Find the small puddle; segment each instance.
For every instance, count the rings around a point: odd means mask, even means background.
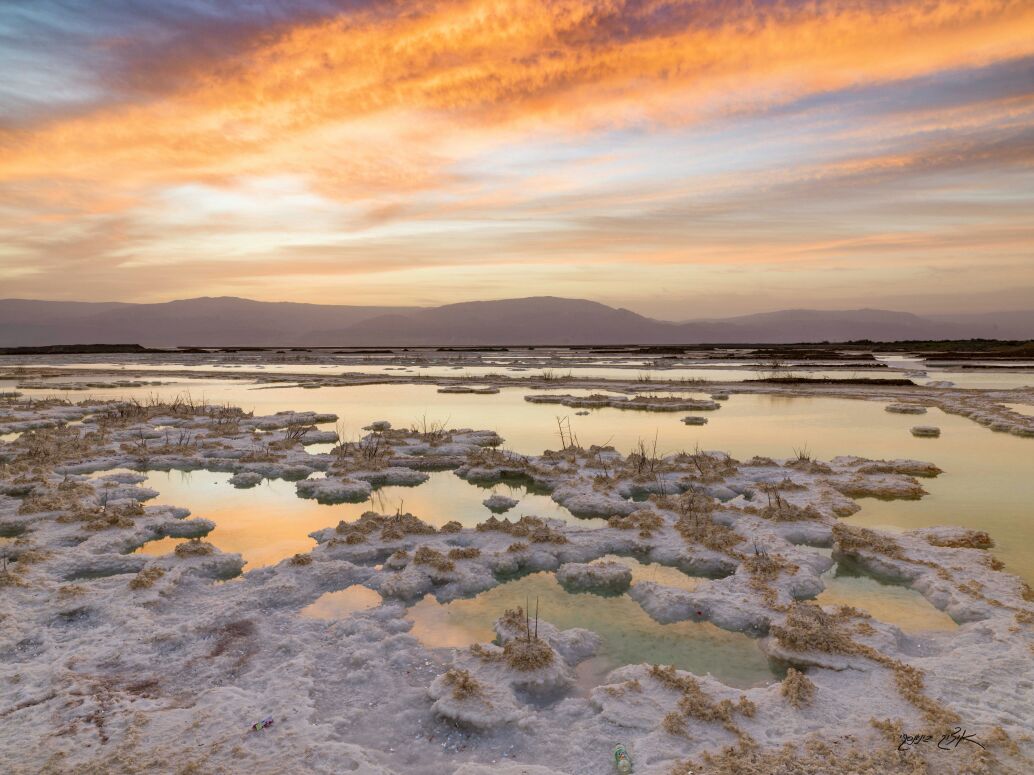
[[[441,604],[430,594],[411,607],[406,616],[414,623],[411,633],[429,648],[465,648],[474,643],[490,642],[496,637],[492,625],[506,609],[538,603],[541,618],[562,630],[580,626],[601,635],[601,652],[577,667],[578,691],[583,694],[605,682],[605,675],[621,665],[645,663],[668,664],[700,675],[710,673],[730,686],[745,687],[769,684],[780,678],[780,670],[761,652],[754,640],[741,633],[727,632],[707,622],[681,622],[664,625],[655,622],[627,595],[605,596],[568,592],[557,582],[553,573],[539,572],[511,581],[473,597]],[[632,566],[634,579],[690,587],[701,582],[671,568],[641,565],[627,558],[614,558]]]
[[[374,608],[380,605],[382,601],[381,595],[375,591],[361,585],[356,584],[340,590],[323,594],[318,599],[301,610],[300,614],[305,617],[326,620],[343,619],[354,613]]]
[[[934,630],[952,630],[959,626],[946,613],[936,608],[918,592],[901,584],[882,580],[865,572],[857,564],[847,560],[841,560],[821,577],[827,588],[815,598],[815,602],[824,606],[850,606],[866,612],[879,621],[898,626],[901,630],[911,633]]]

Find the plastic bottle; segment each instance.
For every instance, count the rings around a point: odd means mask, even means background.
[[[619,744],[614,747],[613,754],[616,768],[618,773],[625,775],[633,772],[633,768],[631,760],[626,748],[623,744]]]

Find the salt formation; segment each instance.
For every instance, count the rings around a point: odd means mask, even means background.
[[[933,426],[918,425],[911,428],[911,433],[913,436],[920,437],[935,438],[940,436],[940,428]]]
[[[625,742],[640,772],[825,772],[832,760],[841,772],[1025,773],[1033,769],[1029,719],[1034,718],[1034,591],[1001,569],[986,534],[952,528],[927,528],[894,534],[843,524],[859,497],[918,498],[937,466],[913,460],[755,458],[741,461],[714,450],[667,455],[572,446],[535,455],[508,453],[495,433],[466,429],[396,430],[381,422],[360,440],[317,455],[305,451],[305,438],[326,415],[293,412],[256,418],[232,407],[48,401],[20,402],[11,396],[0,405],[3,424],[23,433],[4,447],[0,478],[0,587],[0,757],[12,772],[271,771],[410,773],[548,772],[587,775],[608,771],[611,741]],[[585,629],[560,630],[526,610],[500,611],[496,641],[454,650],[430,650],[411,635],[407,608],[428,594],[443,602],[478,594],[522,573],[550,571],[563,583],[595,591],[616,591],[628,582],[628,572],[606,555],[623,555],[709,577],[690,590],[634,581],[626,593],[657,622],[698,621],[751,636],[763,652],[791,667],[783,681],[743,689],[661,665],[624,665],[583,691],[577,687],[579,671],[600,649],[600,637]],[[606,527],[571,525],[526,514],[514,520],[492,516],[470,529],[452,521],[437,529],[411,513],[373,513],[314,532],[313,550],[244,574],[242,559],[203,540],[215,524],[154,500],[136,470],[223,470],[244,484],[258,477],[295,480],[301,494],[332,499],[394,483],[415,483],[430,470],[451,470],[469,482],[529,481],[585,513],[607,518]],[[961,624],[955,631],[908,634],[855,608],[817,606],[824,571],[845,558],[877,576],[908,586]],[[324,594],[359,584],[383,595],[383,604],[328,623],[298,613]],[[906,745],[901,735],[943,735],[958,725],[976,738],[951,749]],[[152,558],[132,551],[162,536],[182,539],[173,552]],[[248,728],[269,715],[276,723],[255,733]]]
[[[498,494],[494,494],[483,501],[483,505],[491,511],[495,513],[503,513],[517,506],[519,501],[510,497]]]

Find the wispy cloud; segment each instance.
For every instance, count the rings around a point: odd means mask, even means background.
[[[984,280],[1005,289],[1030,280],[1034,247],[1023,216],[1034,204],[1034,5],[1018,0],[772,2],[633,0],[425,0],[385,3],[316,0],[294,3],[43,0],[0,8],[0,64],[10,75],[0,89],[0,266],[11,294],[102,298],[184,294],[239,284],[257,296],[341,300],[344,290],[402,304],[434,292],[440,302],[475,296],[542,293],[564,283],[578,295],[612,298],[622,272],[662,287],[730,294],[745,269],[793,276],[802,294],[880,294],[882,286],[916,281],[931,267],[956,267],[960,253],[997,263]],[[955,280],[941,276],[941,291],[954,292]]]

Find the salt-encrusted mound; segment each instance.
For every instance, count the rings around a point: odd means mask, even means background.
[[[456,385],[438,387],[437,392],[443,394],[497,394],[501,391],[497,388],[492,386],[478,386],[480,387]]]
[[[566,508],[574,515],[580,517],[599,517],[608,518],[614,515],[627,515],[637,510],[638,505],[616,494],[610,494],[581,487],[560,487],[553,492],[551,496],[553,500]]]
[[[925,406],[914,404],[905,404],[896,403],[885,406],[885,411],[892,413],[917,415],[924,414],[928,411]]]
[[[591,591],[601,593],[620,593],[626,591],[631,584],[632,574],[628,566],[614,561],[602,561],[590,563],[566,563],[557,570],[556,578],[566,589],[573,591]]]
[[[229,479],[229,483],[235,487],[243,489],[253,487],[261,483],[263,478],[261,474],[255,472],[243,471],[235,474]]]
[[[682,418],[682,422],[687,425],[703,425],[708,422],[707,418],[699,416],[693,415],[689,415]]]
[[[911,434],[916,437],[933,438],[939,437],[941,434],[940,428],[935,426],[926,426],[921,425],[911,427]]]
[[[495,513],[503,513],[513,508],[518,505],[519,501],[513,498],[499,494],[494,494],[482,502],[489,510]]]
[[[576,396],[568,394],[531,394],[524,397],[526,401],[533,403],[559,404],[574,408],[602,408],[607,407],[631,410],[666,412],[671,411],[703,411],[720,409],[720,404],[713,400],[675,397],[671,396],[639,396],[629,397],[604,394],[596,394],[588,396]]]
[[[374,471],[356,471],[349,474],[350,478],[367,482],[374,487],[389,486],[416,486],[428,480],[430,475],[425,472],[397,466],[387,468]]]
[[[437,677],[429,687],[428,694],[434,701],[432,708],[437,714],[459,724],[482,729],[488,729],[516,721],[531,711],[518,704],[511,688],[503,683],[488,680],[461,668],[454,668]]]
[[[709,452],[651,458],[603,448],[569,448],[532,457],[487,448],[496,436],[479,432],[387,430],[330,454],[310,455],[280,427],[255,435],[201,411],[163,409],[119,421],[119,411],[70,429],[47,427],[65,408],[36,401],[2,408],[5,421],[38,423],[41,438],[6,443],[0,479],[0,531],[7,566],[0,574],[0,662],[19,674],[0,703],[6,735],[0,735],[0,759],[17,761],[26,770],[107,771],[114,758],[143,770],[360,772],[417,775],[451,772],[463,757],[504,773],[509,754],[573,772],[607,771],[610,740],[625,742],[643,772],[697,769],[706,752],[766,771],[777,756],[786,768],[849,756],[878,773],[923,757],[930,772],[1026,772],[1033,752],[1023,719],[1034,716],[1030,691],[1031,593],[987,551],[992,539],[980,531],[933,527],[899,534],[856,528],[839,521],[861,494],[921,497],[917,476],[936,476],[936,467],[917,461],[733,459]],[[394,468],[453,467],[471,479],[521,475],[566,498],[584,495],[633,508],[605,524],[575,525],[529,517],[514,521],[489,517],[476,530],[452,523],[436,528],[409,514],[373,514],[312,533],[319,545],[310,552],[250,571],[229,585],[213,583],[241,569],[241,559],[198,540],[156,558],[130,552],[163,535],[196,536],[212,529],[211,521],[185,519],[184,509],[143,505],[149,495],[137,473],[88,479],[86,473],[140,464],[145,448],[149,466],[288,476],[326,470],[330,487]],[[600,637],[585,630],[558,630],[542,620],[529,640],[526,616],[510,615],[497,624],[501,645],[454,651],[453,670],[466,670],[483,690],[456,676],[443,680],[443,651],[423,647],[405,606],[430,593],[442,603],[496,587],[506,576],[583,565],[615,553],[714,577],[680,589],[649,582],[633,583],[628,594],[658,621],[702,621],[762,638],[757,646],[805,670],[796,679],[740,690],[705,676],[646,665],[620,666],[586,697],[572,687],[574,667],[598,650]],[[845,557],[872,575],[906,585],[960,624],[949,632],[907,633],[859,610],[808,603],[822,588],[824,571]],[[916,725],[935,730],[955,716],[973,730],[986,749],[897,753],[883,734]],[[312,620],[297,614],[320,596],[353,585],[390,593],[381,605],[336,621]],[[997,429],[1026,432],[1032,426],[985,399],[945,392],[935,404]],[[158,416],[198,439],[183,444],[153,427]],[[255,733],[245,730],[269,714],[276,724]],[[600,666],[595,660],[579,669],[580,684]],[[815,747],[837,735],[836,755]],[[93,402],[89,413],[105,413],[110,405]],[[494,732],[477,732],[486,717]],[[478,708],[479,692],[493,703]],[[438,714],[467,729],[436,721]]]
[[[346,502],[361,502],[368,499],[373,488],[369,482],[360,480],[348,481],[336,479],[306,479],[296,483],[296,491],[300,497],[314,499],[321,503],[328,504]]]

